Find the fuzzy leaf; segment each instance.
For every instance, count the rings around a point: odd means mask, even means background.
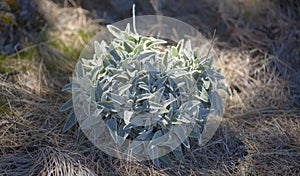
[[[131,152],[128,153],[137,154],[139,153],[143,150],[142,141],[137,141],[135,140],[130,144],[129,149]]]
[[[98,41],[95,41],[94,44],[95,53],[96,57],[100,57],[101,56],[103,52],[101,48],[101,46]]]
[[[125,140],[129,134],[128,132],[123,129],[125,125],[123,122],[118,129],[118,134],[117,132],[118,136],[118,145],[121,146],[122,146]]]
[[[179,41],[176,47],[178,53],[180,53],[183,47],[184,40],[183,39]]]
[[[77,76],[79,77],[83,77],[84,75],[84,70],[83,66],[81,62],[78,62],[77,67]]]
[[[80,126],[82,129],[86,129],[90,128],[95,125],[101,122],[101,118],[98,116],[99,117],[91,116],[89,117],[83,121],[80,125]]]
[[[111,100],[120,105],[122,105],[126,104],[126,102],[123,97],[114,93],[107,93],[107,95],[110,99],[111,97]]]
[[[217,115],[222,116],[223,116],[223,111],[222,100],[218,93],[216,92],[210,92],[209,97],[210,95],[211,108],[216,111]]]
[[[208,102],[208,94],[205,88],[206,87],[202,87],[202,89],[199,96],[195,96],[197,97],[201,100],[205,102]]]
[[[117,139],[118,141],[117,136],[118,136],[117,133],[117,123],[115,119],[108,119],[107,121],[106,119],[106,123],[105,121],[107,127],[108,127],[110,134],[114,141],[117,143]]]
[[[150,108],[151,109],[158,110],[163,108],[164,106],[158,103],[157,103],[150,101],[149,100]]]
[[[154,66],[149,62],[148,61],[144,64],[146,64],[148,68],[148,72],[150,72],[150,74],[157,73],[158,72],[155,66]]]
[[[61,91],[67,91],[72,90],[72,83],[69,83],[67,84],[63,87]]]
[[[126,91],[133,85],[131,84],[126,84],[128,85],[121,86],[119,89],[119,95],[123,95],[125,91]]]
[[[191,134],[190,132],[189,137],[193,138],[197,138],[200,137],[200,133],[199,132],[191,131]]]
[[[114,58],[114,60],[119,62],[120,60],[121,62],[121,58],[118,54],[116,50],[117,49],[113,49],[110,51],[110,55]]]
[[[221,89],[227,92],[228,95],[230,95],[230,91],[229,91],[228,87],[226,87],[224,83],[218,82],[217,84],[217,88],[220,89]]]
[[[139,54],[137,58],[139,60],[144,60],[148,61],[155,56],[156,52],[150,50],[148,51],[144,51]]]
[[[151,139],[151,138],[153,135],[152,130],[153,132],[153,129],[149,129],[151,130],[148,130],[144,132],[138,136],[137,135],[136,140],[145,141]]]
[[[144,93],[146,94],[142,94],[135,97],[137,98],[136,101],[137,102],[144,100],[151,99],[149,98],[153,97],[153,94],[148,93]]]
[[[157,89],[160,89],[165,83],[167,79],[167,78],[165,75],[164,77],[159,79],[155,82],[155,87],[156,85]]]
[[[160,163],[158,157],[158,147],[154,145],[152,145],[152,147],[151,145],[149,149],[148,147],[148,153],[154,165],[159,168],[160,167]]]
[[[165,165],[170,166],[172,164],[172,160],[171,159],[168,155],[163,155],[165,156],[162,156],[159,158]]]
[[[130,120],[134,112],[132,111],[125,110],[124,113],[124,121],[127,126],[130,122]]]
[[[107,25],[107,27],[110,33],[116,37],[116,38],[120,39],[124,36],[122,36],[122,31],[118,28],[112,25]]]
[[[101,136],[105,129],[105,123],[103,122],[99,124],[98,123],[97,127],[93,128],[88,135],[88,138],[96,141]]]
[[[150,92],[150,87],[147,85],[143,84],[139,84],[138,87],[149,92]]]
[[[181,147],[182,146],[179,146],[174,150],[172,152],[175,156],[177,160],[181,160],[183,157],[183,153]]]
[[[101,86],[101,84],[98,80],[96,88],[96,101],[102,100],[101,99],[101,98],[103,94],[103,90]]]
[[[77,119],[74,111],[72,111],[68,116],[64,126],[63,129],[64,133],[65,132],[67,131],[77,123]]]
[[[210,68],[206,70],[207,73],[210,78],[214,80],[219,80],[224,79],[224,76],[222,75],[218,72]]]
[[[131,53],[133,49],[132,48],[132,47],[129,43],[125,42],[123,43],[124,45],[125,52],[126,51],[129,53]]]
[[[174,127],[174,131],[177,136],[181,142],[182,143],[188,148],[190,148],[189,142],[186,140],[188,136],[187,136],[186,132],[187,134],[187,130],[185,125],[177,125]]]
[[[171,52],[172,56],[175,56],[173,57],[177,56],[178,52],[179,51],[175,48],[177,47],[172,46],[171,48]]]
[[[73,107],[73,103],[72,99],[70,99],[65,103],[64,103],[60,109],[60,112],[63,112]]]
[[[166,68],[168,64],[168,55],[169,55],[168,51],[166,51],[163,57],[163,63]]]

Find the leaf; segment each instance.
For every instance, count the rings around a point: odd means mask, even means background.
[[[164,106],[158,103],[152,102],[154,101],[149,101],[150,107],[150,109],[158,110],[163,108]]]
[[[107,25],[107,27],[110,33],[117,38],[120,39],[123,37],[122,32],[120,29],[112,25]]]
[[[150,145],[152,146],[148,147],[148,154],[150,157],[150,158],[155,166],[158,167],[160,167],[160,163],[158,157],[158,147],[154,145]]]
[[[124,121],[127,126],[130,122],[130,120],[134,112],[132,111],[125,110],[124,113]]]
[[[130,123],[129,124],[124,126],[123,129],[123,130],[128,131],[136,126]]]
[[[68,116],[63,128],[63,132],[66,132],[67,131],[77,123],[77,119],[74,111],[72,111]]]
[[[216,71],[210,68],[209,67],[206,71],[209,77],[214,80],[220,80],[225,78],[225,77]]]
[[[188,148],[190,148],[189,142],[186,140],[188,137],[186,133],[187,133],[187,130],[185,125],[177,125],[174,127],[174,131],[177,136],[181,142],[182,143]]]
[[[210,85],[211,85],[211,81],[209,80],[202,79],[203,84],[205,89],[209,89]]]
[[[203,143],[202,142],[202,136],[200,135],[201,136],[197,138],[198,142],[198,144],[200,147]]]
[[[191,41],[189,40],[187,40],[185,45],[185,49],[188,51],[192,51]]]
[[[77,70],[75,71],[77,71],[77,75],[75,76],[82,77],[84,76],[84,71],[83,66],[81,62],[78,62],[77,66]]]
[[[114,141],[117,143],[117,139],[118,141],[117,136],[118,136],[117,133],[117,123],[115,119],[108,119],[107,121],[106,119],[106,123],[105,121],[107,127],[108,127],[110,134]]]
[[[174,150],[172,152],[175,156],[177,160],[181,160],[183,157],[183,153],[181,147],[182,146],[179,146]]]
[[[82,129],[86,129],[90,128],[95,125],[101,122],[101,118],[99,116],[95,117],[96,116],[91,116],[89,117],[83,121],[80,125],[80,126]]]
[[[69,83],[67,84],[63,87],[61,91],[65,91],[72,90],[72,83]]]
[[[112,57],[108,59],[108,61],[114,68],[117,67],[117,64],[113,57]]]
[[[127,153],[137,154],[141,152],[143,150],[142,141],[137,141],[135,140],[130,144],[129,149],[129,150],[132,151]]]
[[[145,94],[137,95],[136,98],[137,98],[136,101],[137,102],[144,100],[151,99],[149,98],[153,97],[153,94],[147,93],[143,93]]]
[[[125,32],[129,34],[130,32],[130,23],[129,23],[126,25]]]
[[[149,50],[145,50],[147,51],[143,51],[138,55],[137,59],[139,60],[143,60],[150,61],[152,57],[153,58],[156,54],[156,52]]]
[[[93,141],[94,142],[99,139],[100,135],[101,136],[105,129],[105,123],[103,122],[99,124],[98,123],[97,127],[93,128],[88,135],[88,139]]]
[[[183,47],[184,40],[182,38],[178,43],[176,47],[178,53],[180,53]]]
[[[172,161],[168,155],[163,155],[165,156],[162,156],[159,158],[165,165],[170,166],[172,163]]]
[[[177,56],[178,52],[176,48],[177,47],[172,46],[171,49],[171,53],[173,57]]]
[[[160,87],[162,88],[159,88],[156,92],[152,94],[154,96],[152,97],[156,97],[155,98],[154,102],[159,103],[160,102],[162,97],[165,92],[165,87]]]
[[[107,93],[107,95],[110,99],[111,97],[111,100],[120,105],[122,105],[126,104],[126,102],[122,96],[112,93]]]
[[[163,57],[163,63],[166,68],[168,64],[168,51],[166,51]]]
[[[167,42],[167,41],[159,39],[154,39],[156,40],[153,40],[150,42],[151,43],[147,45],[147,48],[150,48],[156,45],[166,44]],[[155,38],[150,38],[153,39]]]
[[[96,57],[100,57],[101,56],[103,52],[101,48],[101,46],[98,41],[95,41],[94,44],[95,53]]]
[[[228,88],[229,87],[225,87],[227,86],[223,83],[219,82],[217,84],[217,88],[220,89],[221,89],[227,92],[228,96],[229,95],[231,94]]]
[[[184,76],[189,75],[192,73],[185,71],[178,71],[180,72],[175,72],[174,74],[175,78],[178,78]]]
[[[165,83],[167,79],[167,76],[163,76],[165,77],[158,79],[155,83],[155,87],[156,85],[157,89],[160,89]]]
[[[153,132],[153,129],[149,129],[151,130],[148,130],[142,133],[138,136],[137,135],[136,140],[145,141],[151,139],[151,138],[153,135],[152,130]]]
[[[113,103],[103,102],[97,102],[98,105],[107,110],[113,112],[117,112],[117,111],[114,106]]]
[[[163,101],[163,103],[162,103],[164,108],[168,108],[166,107],[168,106],[172,103],[178,99],[175,99],[172,95],[172,98],[167,100]]]
[[[121,62],[121,58],[118,54],[116,50],[117,49],[113,49],[110,51],[110,55],[114,58],[114,60],[119,62],[120,60]]]
[[[207,56],[209,57],[206,56],[200,59],[198,64],[203,66],[205,70],[209,68],[211,68],[213,61],[213,56],[211,55]]]
[[[98,80],[96,87],[96,101],[101,101],[101,98],[103,94],[103,90],[101,86],[101,84]]]
[[[125,42],[123,42],[124,47],[125,51],[128,51],[126,52],[131,53],[133,49],[132,48],[132,47],[129,43]]]
[[[162,136],[163,134],[161,130],[157,130],[159,131],[156,131],[152,138],[152,140],[156,139]]]
[[[73,107],[73,103],[72,99],[70,99],[65,103],[63,104],[59,111],[62,112],[63,112]]]
[[[123,122],[119,127],[118,130],[118,145],[121,146],[122,146],[125,140],[129,134],[128,132],[123,129],[125,125]]]
[[[132,78],[135,77],[135,76],[137,72],[137,70],[131,71],[128,69],[127,70],[128,75]]]
[[[154,72],[155,73],[157,73],[158,72],[156,68],[148,61],[144,64],[146,64],[148,68],[148,72],[150,72],[150,74]]]
[[[200,95],[196,95],[196,97],[205,102],[208,102],[208,94],[205,88],[206,87],[202,87],[202,89],[200,93]]]
[[[186,148],[190,148],[190,146],[188,138],[187,139],[183,141],[183,143]]]
[[[129,89],[132,85],[133,84],[126,84],[128,85],[121,86],[119,89],[119,95],[123,95],[125,91]]]
[[[99,66],[94,67],[89,73],[90,77],[90,80],[94,81],[94,79],[95,81],[101,67]]]
[[[139,52],[143,51],[143,45],[140,44],[134,47],[136,48],[133,49],[133,53],[134,55],[138,55],[139,58],[141,53]]]
[[[168,59],[167,64],[166,68],[167,66],[166,71],[170,71],[174,64],[176,60],[177,59],[171,58],[169,59]]]
[[[131,120],[131,122],[129,122],[135,126],[143,126],[144,124],[144,120],[140,118],[142,117],[139,116],[134,116]]]
[[[147,85],[143,84],[139,84],[138,87],[149,92],[150,92],[150,87]]]
[[[218,93],[216,92],[210,92],[209,97],[210,95],[211,109],[214,111],[216,111],[217,115],[222,116],[223,116],[223,111],[222,100]]]
[[[197,132],[193,130],[192,132],[191,130],[191,134],[190,132],[189,137],[193,138],[197,138],[200,137],[200,133]]]
[[[200,109],[200,113],[199,111],[198,116],[196,120],[203,122],[201,121],[205,120],[206,117],[210,114],[210,110],[206,109]]]

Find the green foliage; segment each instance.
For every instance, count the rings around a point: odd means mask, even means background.
[[[73,85],[84,91],[90,91],[92,92],[85,110],[89,109],[91,102],[97,105],[98,118],[87,118],[82,123],[82,128],[88,128],[103,121],[115,143],[121,146],[125,139],[133,141],[128,149],[137,154],[141,149],[143,141],[149,141],[147,148],[148,155],[156,166],[160,166],[160,161],[167,163],[171,161],[168,156],[159,158],[164,146],[172,149],[174,156],[180,160],[183,156],[181,144],[187,148],[190,148],[189,137],[198,139],[201,144],[201,133],[206,122],[206,116],[212,111],[221,116],[223,112],[220,96],[216,93],[217,87],[226,88],[218,81],[223,78],[221,74],[212,67],[213,56],[209,55],[205,56],[200,56],[198,49],[192,49],[190,41],[180,40],[176,46],[168,46],[165,49],[161,46],[168,43],[163,40],[139,35],[130,31],[129,23],[124,31],[123,31],[114,26],[108,25],[108,29],[115,38],[110,44],[103,42],[95,41],[94,45],[95,53],[93,59],[88,59],[82,58],[77,65],[76,76],[79,78],[66,86],[62,90],[71,90]],[[68,130],[77,121],[73,111],[68,118],[64,130]],[[72,100],[70,100],[62,106],[61,111],[64,111],[72,107]]]

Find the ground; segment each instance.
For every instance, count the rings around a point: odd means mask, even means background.
[[[121,0],[88,1],[78,0],[2,0],[0,6],[0,175],[168,175],[300,175],[300,22],[300,0],[226,0],[222,1],[212,0],[176,0],[126,1],[125,5]],[[59,108],[71,95],[60,90],[68,82],[82,49],[97,31],[103,29],[106,25],[131,16],[131,4],[135,1],[137,15],[156,14],[174,17],[194,26],[210,40],[214,40],[214,48],[217,54],[216,64],[222,71],[226,78],[226,83],[231,93],[225,100],[225,113],[222,123],[213,138],[203,148],[193,144],[191,149],[185,151],[184,159],[173,162],[170,166],[156,168],[149,162],[131,162],[110,157],[93,146],[86,137],[74,128],[67,132],[61,131],[68,113],[59,113]],[[217,34],[212,37],[215,29]]]

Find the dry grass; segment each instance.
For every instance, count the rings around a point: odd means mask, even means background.
[[[300,26],[297,22],[300,18],[300,1],[254,1],[246,0],[242,1],[228,0],[218,3],[211,1],[184,3],[185,1],[178,0],[173,4],[162,8],[159,13],[177,17],[197,26],[203,33],[208,33],[217,27],[217,35],[215,48],[219,58],[216,63],[221,69],[226,78],[226,82],[232,94],[226,100],[226,112],[220,127],[211,141],[201,148],[194,143],[190,150],[186,150],[184,159],[162,168],[154,168],[151,162],[131,162],[110,157],[93,146],[80,131],[74,129],[64,134],[62,128],[67,114],[57,112],[60,106],[71,95],[60,92],[61,87],[68,81],[80,50],[86,43],[94,31],[101,29],[89,16],[87,11],[81,9],[78,5],[74,6],[62,7],[48,1],[36,1],[47,22],[41,32],[43,40],[27,46],[24,50],[9,56],[0,62],[2,67],[11,68],[0,76],[0,175],[159,175],[300,175],[300,142],[299,138],[300,130],[300,78],[300,48],[299,42]],[[183,9],[177,15],[179,7]],[[64,18],[56,18],[63,14]],[[87,25],[92,27],[87,30]]]

